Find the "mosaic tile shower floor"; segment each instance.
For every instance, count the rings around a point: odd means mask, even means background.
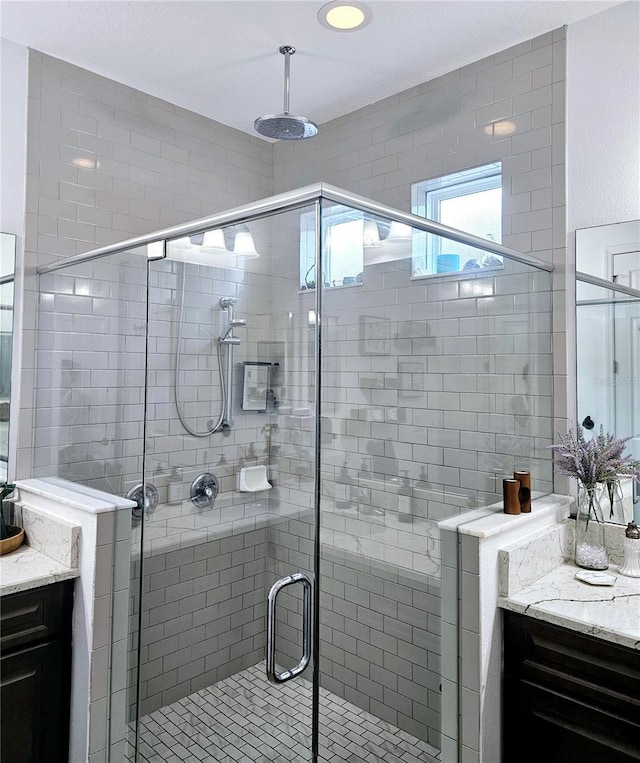
[[[262,763],[268,761],[310,761],[310,731],[311,683],[301,679],[276,687],[267,681],[262,663],[143,717],[140,723],[141,739],[138,763],[200,763],[214,761],[221,763]],[[434,747],[383,721],[321,688],[321,762],[333,763],[439,763],[439,751]]]

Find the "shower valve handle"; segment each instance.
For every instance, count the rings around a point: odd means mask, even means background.
[[[198,508],[206,509],[212,507],[219,490],[219,484],[217,478],[211,473],[205,472],[196,477],[192,483],[190,490],[190,498],[193,504]]]

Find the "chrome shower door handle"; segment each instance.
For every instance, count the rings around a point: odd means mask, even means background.
[[[267,640],[266,671],[269,681],[273,683],[283,683],[301,674],[307,667],[310,661],[311,651],[311,600],[312,584],[310,578],[304,573],[298,572],[280,579],[271,588],[268,597],[267,620]],[[277,596],[283,588],[298,583],[303,586],[303,650],[301,659],[293,668],[280,672],[276,672],[275,658],[276,638],[276,604]]]

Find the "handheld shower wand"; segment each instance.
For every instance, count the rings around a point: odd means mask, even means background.
[[[228,432],[233,424],[231,417],[233,398],[233,347],[241,343],[240,337],[234,336],[234,328],[245,327],[248,320],[234,317],[234,308],[238,300],[233,297],[222,297],[219,301],[219,307],[227,313],[227,325],[216,341],[218,367],[222,401],[220,414],[215,424],[209,421],[207,431],[199,432],[190,427],[185,420],[180,408],[178,390],[178,384],[182,339],[182,321],[184,306],[184,279],[183,282],[180,321],[180,328],[177,346],[174,391],[175,401],[179,419],[187,432],[195,437],[206,437],[218,431]],[[226,374],[224,368],[222,347],[227,346],[227,357]]]

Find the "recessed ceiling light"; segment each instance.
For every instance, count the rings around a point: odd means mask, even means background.
[[[318,13],[318,19],[321,24],[332,31],[348,32],[363,28],[371,21],[372,13],[369,7],[363,3],[356,0],[334,0],[322,6]]]

